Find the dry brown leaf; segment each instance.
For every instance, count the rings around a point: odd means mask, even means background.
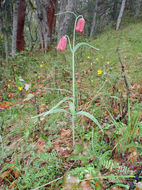
[[[129,155],[129,159],[132,163],[136,161],[137,159],[137,152],[135,151],[133,152]]]
[[[89,182],[90,181],[82,181],[79,186],[79,190],[91,190],[92,188]]]
[[[37,149],[37,150],[44,151],[45,149],[45,140],[44,140],[41,138],[39,138],[37,142],[33,144],[38,146]]]
[[[45,108],[41,108],[39,109],[40,113],[45,112]]]
[[[120,113],[120,111],[119,110],[115,108],[114,111],[113,109],[114,114],[119,115]]]
[[[11,170],[10,170],[3,172],[0,176],[0,181],[1,183],[4,179],[9,177],[11,173]]]
[[[60,131],[61,139],[63,139],[67,137],[70,137],[72,135],[72,131],[69,129],[61,129]]]
[[[47,111],[46,105],[47,106],[46,104],[41,103],[39,104],[40,110],[38,111],[43,112]]]
[[[137,159],[137,153],[134,147],[131,147],[129,150],[129,157],[128,158],[132,163],[136,161]]]
[[[20,172],[16,170],[13,170],[14,176],[17,180],[18,179],[20,175]]]
[[[13,98],[15,95],[15,93],[8,93],[8,97],[11,98]]]
[[[72,149],[68,147],[63,147],[57,144],[55,144],[54,147],[55,150],[59,152],[57,153],[60,153],[64,158],[65,156],[65,158],[70,156],[72,152]]]

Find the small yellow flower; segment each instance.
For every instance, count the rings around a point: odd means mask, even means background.
[[[42,68],[43,66],[41,63],[40,67]]]
[[[18,87],[18,89],[20,92],[23,88],[24,87]]]
[[[12,79],[9,79],[9,83],[11,80]]]
[[[108,66],[110,63],[108,60],[107,62]]]
[[[96,58],[96,61],[100,60],[98,59],[100,58]]]
[[[44,63],[43,60],[41,65],[44,66],[46,65]]]
[[[10,88],[10,84],[8,84],[8,88]]]
[[[98,72],[98,75],[100,75],[104,72],[101,70],[96,71]]]
[[[104,59],[104,56],[102,56],[102,59]]]
[[[90,59],[90,56],[86,57],[89,59]]]

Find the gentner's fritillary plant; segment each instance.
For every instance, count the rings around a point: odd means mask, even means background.
[[[72,97],[67,97],[62,100],[52,108],[48,111],[38,115],[33,118],[42,116],[44,117],[49,114],[54,113],[63,112],[61,113],[66,113],[70,115],[71,115],[72,119],[73,140],[73,147],[75,144],[75,121],[76,117],[81,116],[85,116],[89,118],[93,121],[95,122],[95,123],[100,129],[103,132],[102,128],[98,121],[94,116],[87,112],[83,111],[76,112],[75,89],[75,53],[77,52],[78,48],[85,45],[96,50],[98,50],[98,49],[91,45],[85,42],[83,42],[75,44],[75,35],[76,31],[80,31],[79,32],[84,34],[85,19],[84,19],[82,15],[77,16],[75,13],[68,11],[66,12],[65,12],[57,14],[57,15],[62,14],[71,13],[75,16],[75,20],[73,32],[73,40],[72,45],[68,35],[63,36],[59,41],[59,42],[56,48],[58,50],[65,52],[65,51],[67,43],[68,41],[69,43],[70,50],[72,54]],[[60,109],[59,107],[62,103],[66,103],[64,102],[68,102],[70,111],[69,112],[64,109]]]

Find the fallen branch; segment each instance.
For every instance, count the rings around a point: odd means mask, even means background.
[[[126,104],[124,113],[122,113],[122,116],[115,121],[120,121],[124,119],[128,111],[128,106],[129,96],[130,92],[129,87],[125,73],[125,68],[123,63],[122,62],[119,52],[119,48],[117,48],[117,52],[118,56],[121,66],[122,72],[124,79],[124,81],[126,86],[127,94]]]

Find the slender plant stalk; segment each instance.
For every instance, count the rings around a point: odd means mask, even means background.
[[[70,11],[66,11],[64,12],[63,12],[55,14],[57,16],[63,14],[70,13],[74,15],[76,18],[77,16],[74,12]]]
[[[73,35],[73,40],[72,55],[72,81],[73,95],[73,102],[74,112],[76,111],[75,107],[76,109],[75,102],[76,99],[75,94],[75,30],[77,21],[79,17],[83,17],[80,15],[77,17],[76,18],[74,26]],[[75,116],[74,114],[76,113],[73,113],[72,116],[72,122],[73,136],[73,146],[75,146]]]
[[[73,102],[74,110],[75,112],[75,73],[74,58],[74,50],[72,53],[72,76],[73,90]],[[73,146],[75,146],[75,120],[74,113],[72,115],[72,121],[73,135]]]
[[[75,58],[74,60],[75,56],[74,58],[75,54],[74,48],[75,46],[75,29],[76,23],[75,21],[73,36],[73,47],[71,47],[71,44],[70,39],[68,35],[64,35],[68,38],[69,44],[69,45],[72,55],[72,93],[73,95],[72,94],[73,98],[73,102],[74,112],[75,110]],[[75,146],[75,113],[72,113],[72,123],[73,137],[73,146]]]

